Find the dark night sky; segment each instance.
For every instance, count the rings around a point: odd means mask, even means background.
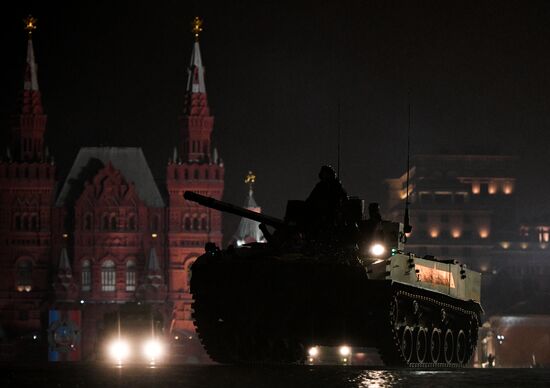
[[[318,168],[325,163],[336,164],[339,103],[342,136],[341,177],[349,193],[362,196],[368,201],[383,200],[383,179],[403,173],[406,161],[407,92],[410,88],[414,122],[412,153],[511,153],[520,156],[520,199],[532,205],[525,211],[537,213],[550,210],[546,194],[550,189],[550,133],[550,3],[546,1],[357,1],[202,1],[101,1],[73,2],[21,1],[0,13],[2,59],[0,113],[2,144],[6,143],[10,116],[22,83],[26,44],[22,20],[29,12],[39,19],[34,41],[44,106],[48,115],[47,141],[62,173],[67,171],[79,147],[101,145],[142,146],[156,177],[163,176],[165,163],[178,139],[177,118],[182,109],[192,40],[188,25],[196,13],[206,20],[201,44],[209,102],[216,120],[214,140],[226,164],[226,200],[241,204],[247,192],[242,180],[249,168],[257,172],[256,198],[267,213],[282,217],[287,198],[305,198],[317,180]],[[226,234],[232,234],[237,220],[228,220]]]

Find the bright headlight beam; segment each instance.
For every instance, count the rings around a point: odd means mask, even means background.
[[[143,349],[144,354],[148,359],[153,360],[157,360],[162,354],[163,349],[162,348],[162,344],[157,340],[149,340],[144,344]]]
[[[120,339],[118,340],[113,341],[109,347],[109,352],[112,358],[116,359],[119,363],[120,362],[124,360],[129,356],[130,350],[128,343],[125,341]]]
[[[308,353],[310,357],[315,357],[319,354],[319,350],[318,347],[314,346],[314,347],[309,348]]]
[[[374,243],[374,244],[370,246],[369,251],[373,256],[380,256],[384,254],[386,250],[386,249],[383,244],[378,243]]]
[[[351,348],[348,346],[344,346],[346,345],[339,347],[339,352],[341,356],[346,357],[350,355],[351,353]]]

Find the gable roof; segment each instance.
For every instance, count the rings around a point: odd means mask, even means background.
[[[133,147],[85,147],[81,148],[76,158],[57,198],[56,206],[61,207],[74,204],[82,192],[85,182],[90,181],[97,173],[101,169],[111,163],[113,167],[120,171],[127,182],[134,183],[136,191],[139,197],[147,206],[154,207],[166,207],[141,148]]]

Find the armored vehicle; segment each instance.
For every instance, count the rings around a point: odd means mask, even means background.
[[[419,257],[404,250],[405,235],[402,224],[371,218],[364,221],[362,200],[353,197],[340,202],[335,212],[329,212],[328,222],[308,201],[289,201],[284,220],[258,213],[191,192],[185,192],[184,198],[208,207],[258,221],[268,243],[253,243],[221,250],[210,242],[205,245],[205,253],[196,260],[192,267],[191,290],[193,297],[193,314],[198,334],[206,350],[213,360],[222,363],[304,363],[308,349],[323,346],[376,347],[385,365],[407,367],[459,367],[467,365],[475,349],[482,310],[480,303],[480,275],[453,260],[439,260],[431,256]]]

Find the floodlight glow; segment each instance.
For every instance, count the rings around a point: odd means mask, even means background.
[[[374,256],[380,256],[384,254],[386,250],[386,249],[382,244],[378,243],[374,243],[374,244],[370,246],[369,252]]]

